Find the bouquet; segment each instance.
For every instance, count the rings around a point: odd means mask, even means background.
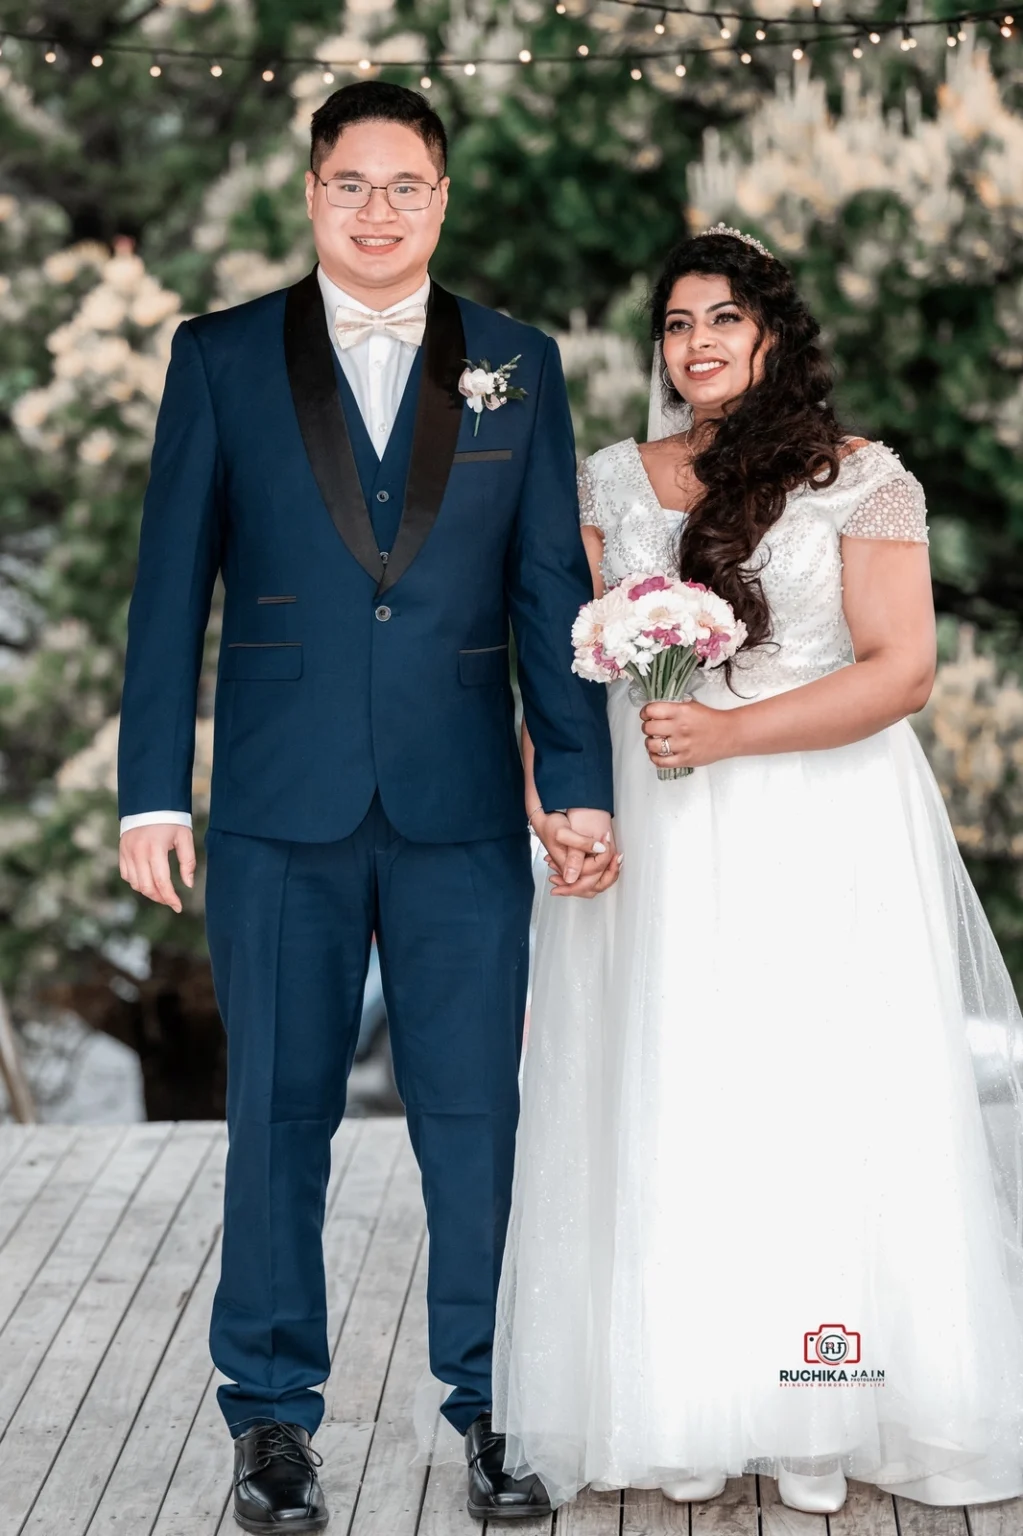
[[[734,655],[747,638],[746,624],[736,619],[730,605],[704,585],[655,574],[630,574],[600,597],[583,606],[573,626],[572,637],[575,654],[572,670],[587,680],[609,683],[628,675],[636,682],[642,701],[681,701],[697,667],[716,667]],[[692,773],[691,767],[658,768],[659,779],[675,779]]]

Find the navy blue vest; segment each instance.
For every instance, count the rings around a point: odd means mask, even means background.
[[[401,517],[410,463],[424,350],[420,347],[417,351],[383,457],[378,455],[353,392],[335,352],[333,354],[339,393],[363,494],[380,550],[388,553],[393,547]]]

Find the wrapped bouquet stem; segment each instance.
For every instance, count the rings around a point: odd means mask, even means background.
[[[736,619],[729,604],[700,583],[680,581],[661,574],[630,574],[600,597],[583,606],[573,627],[574,672],[587,679],[608,684],[628,675],[634,680],[629,695],[639,701],[681,701],[697,668],[718,666],[733,656],[746,640],[745,623]],[[692,767],[657,768],[658,779],[669,780],[689,775]]]

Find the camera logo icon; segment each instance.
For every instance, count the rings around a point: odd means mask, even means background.
[[[804,1333],[804,1359],[805,1363],[831,1366],[860,1363],[860,1333],[846,1330],[842,1323],[830,1324],[821,1324],[817,1331]]]

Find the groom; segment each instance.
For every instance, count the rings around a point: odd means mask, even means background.
[[[431,1371],[454,1387],[442,1410],[467,1441],[470,1513],[479,1517],[540,1515],[548,1506],[540,1481],[503,1473],[504,1439],[491,1430],[491,1358],[496,1294],[510,1198],[532,886],[509,666],[510,620],[539,797],[546,810],[566,809],[558,857],[569,881],[587,895],[610,861],[611,770],[603,691],[571,675],[570,624],[591,591],[578,525],[572,428],[557,347],[541,332],[447,292],[427,275],[448,200],[445,129],[422,95],[394,85],[365,81],[337,91],[314,115],[306,197],[319,265],[291,289],[183,324],[176,333],[155,442],[130,618],[119,752],[122,874],[138,892],[182,910],[168,867],[172,847],[189,886],[195,866],[189,815],[197,683],[215,576],[226,591],[215,712],[215,757],[207,848],[206,923],[216,991],[228,1038],[228,1153],[221,1276],[210,1325],[213,1360],[229,1380],[217,1394],[235,1443],[235,1516],[247,1531],[317,1531],[328,1521],[309,1440],[320,1424],[329,1359],[321,1234],[332,1137],[343,1115],[372,935],[378,936],[397,1081],[422,1179],[430,1230],[428,1311]],[[525,394],[477,414],[457,388],[467,361],[496,369],[519,357],[509,382]]]

